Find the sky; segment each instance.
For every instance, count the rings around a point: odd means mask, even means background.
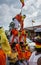
[[[0,26],[3,26],[5,30],[6,28],[6,30],[9,29],[9,24],[12,20],[13,17],[17,15],[15,14],[19,14],[21,10],[21,5],[20,0],[0,0]],[[24,21],[24,28],[32,26],[32,19],[33,21],[34,19],[35,23],[33,23],[33,26],[40,25],[41,25],[41,0],[23,0],[25,1],[25,5],[22,10],[22,14],[25,14],[26,16],[25,20]]]

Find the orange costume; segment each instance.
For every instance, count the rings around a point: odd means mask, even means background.
[[[0,65],[6,65],[6,56],[3,50],[1,48],[0,50]]]
[[[31,53],[28,49],[27,51],[25,44],[21,49],[22,55],[22,59],[26,60],[30,60],[29,59],[31,55]]]
[[[28,60],[30,58],[31,55],[31,52],[30,51],[26,50],[26,47],[24,47],[24,48],[23,47],[21,48],[20,44],[16,44],[16,48],[18,52],[18,58],[19,58],[19,60],[24,60],[25,59],[25,60]],[[23,49],[22,48],[23,48]]]
[[[22,55],[21,48],[20,44],[16,44],[16,48],[18,53],[18,59],[21,60],[22,59]]]
[[[19,41],[21,41],[25,43],[26,41],[26,33],[24,29],[21,31],[21,34],[19,38]]]
[[[31,55],[31,52],[30,51],[26,51],[25,54],[26,61],[27,59],[28,61]]]
[[[11,30],[13,31],[11,31],[13,36],[11,42],[11,46],[14,41],[15,43],[15,39],[18,43],[18,37],[17,39],[18,35],[18,30],[14,29]]]

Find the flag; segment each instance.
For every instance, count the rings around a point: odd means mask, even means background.
[[[20,0],[21,4],[22,2],[22,8],[24,5],[24,0]]]

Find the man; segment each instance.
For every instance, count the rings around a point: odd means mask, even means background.
[[[41,59],[41,41],[40,44],[38,40],[35,46],[35,50],[32,54],[29,60],[29,65],[41,65],[41,61],[40,63]]]

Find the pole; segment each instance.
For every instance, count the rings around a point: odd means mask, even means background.
[[[34,32],[34,26],[33,25],[34,21],[32,19],[32,24],[33,30]]]
[[[21,7],[21,12],[20,12],[22,16],[22,8],[24,7]]]

